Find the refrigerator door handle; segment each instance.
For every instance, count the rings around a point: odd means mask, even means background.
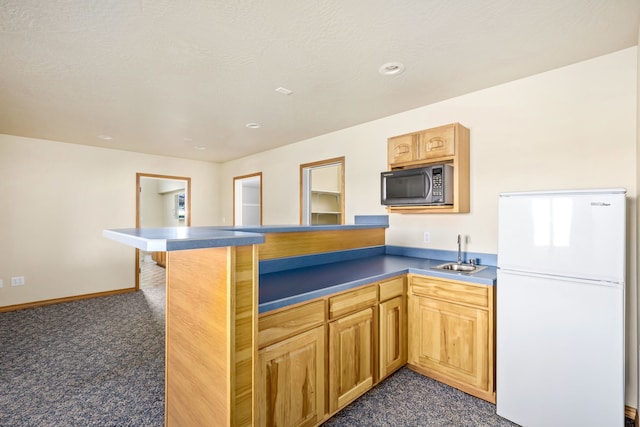
[[[497,269],[504,274],[539,278],[552,279],[564,281],[568,281],[590,285],[594,285],[614,287],[620,287],[624,288],[624,282],[616,282],[603,280],[579,278],[575,277],[569,277],[549,274],[545,274],[511,269],[500,267]]]

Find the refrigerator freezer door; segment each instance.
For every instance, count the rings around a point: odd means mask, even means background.
[[[499,199],[498,266],[502,269],[616,282],[625,281],[625,220],[626,206],[624,193],[583,192],[575,193],[514,193],[502,194]]]
[[[521,275],[499,270],[497,294],[497,414],[526,427],[581,426],[624,426],[624,285],[602,285],[529,275]]]

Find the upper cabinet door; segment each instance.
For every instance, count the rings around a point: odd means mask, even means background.
[[[455,156],[455,124],[445,126],[429,129],[420,133],[418,140],[418,151],[417,155],[419,160],[428,160]]]
[[[414,145],[416,134],[408,134],[390,138],[388,140],[388,163],[391,165],[398,163],[410,162],[415,160],[415,154],[416,148]]]

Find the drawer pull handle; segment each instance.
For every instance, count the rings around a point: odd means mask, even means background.
[[[443,148],[445,144],[444,140],[440,137],[435,137],[430,139],[428,145],[427,143],[428,150],[432,150],[439,149]]]

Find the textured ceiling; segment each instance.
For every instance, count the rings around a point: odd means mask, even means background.
[[[524,1],[502,0],[268,0],[0,0],[0,133],[194,159],[222,162],[280,146],[636,45],[638,40],[640,0],[546,0]],[[407,71],[397,76],[382,76],[377,71],[383,62],[402,61]],[[284,96],[274,90],[282,85],[294,92]],[[261,124],[259,130],[245,127],[249,121]],[[112,140],[99,139],[99,135],[111,135]]]

